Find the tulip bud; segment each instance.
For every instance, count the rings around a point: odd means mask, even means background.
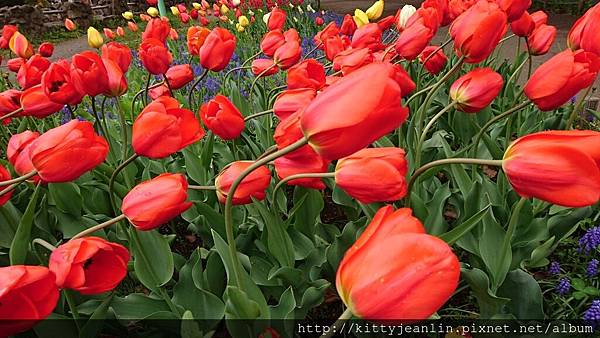
[[[479,68],[469,72],[458,79],[453,83],[450,89],[450,97],[457,102],[457,109],[464,112],[471,113],[475,113],[483,109],[491,103],[496,97],[502,88],[503,84],[502,76],[494,71],[490,68]]]
[[[242,33],[240,32],[244,32],[245,28],[240,23],[236,23],[236,26],[235,24],[237,32]]]
[[[220,11],[221,15],[225,15],[229,12],[229,8],[224,4],[222,4],[220,8]]]
[[[157,17],[159,14],[159,12],[157,8],[153,7],[149,7],[146,12],[147,12],[148,15],[152,17]]]
[[[200,61],[201,65],[205,68],[217,72],[223,70],[229,63],[235,49],[236,43],[236,39],[234,35],[226,29],[220,27],[216,27],[208,34],[202,46],[199,51]]]
[[[397,24],[399,30],[401,31],[406,28],[406,25],[408,21],[411,17],[416,11],[415,7],[411,5],[404,5],[401,10]]]
[[[122,17],[126,19],[127,20],[132,20],[134,16],[132,12],[131,11],[127,11],[122,13]]]
[[[422,66],[430,73],[435,75],[443,70],[447,62],[447,58],[444,53],[442,49],[435,46],[427,46],[423,51],[419,57],[419,61],[423,62],[428,61]],[[430,55],[434,52],[437,52],[432,56]]]
[[[176,217],[188,209],[192,206],[192,202],[187,201],[187,192],[188,184],[184,176],[179,174],[164,173],[150,180],[141,183],[136,186],[124,197],[121,209],[123,213],[134,226],[137,230],[148,231],[156,228]]]
[[[534,29],[534,30],[527,38],[529,49],[529,54],[537,56],[546,54],[550,49],[556,37],[557,29],[556,27],[544,24]]]
[[[93,27],[90,26],[87,31],[87,35],[88,45],[93,48],[100,48],[103,44],[103,39],[99,32]]]
[[[66,18],[64,22],[64,24],[65,28],[69,31],[73,31],[77,29],[77,28],[76,24],[71,20],[72,19]]]
[[[238,23],[243,27],[247,27],[249,25],[249,21],[247,17],[243,15],[239,17],[238,18]]]
[[[377,0],[372,6],[368,8],[365,12],[369,20],[377,20],[383,13],[384,5],[384,1],[382,0]]]
[[[166,74],[167,80],[168,78],[169,86],[174,90],[179,89],[183,87],[192,81],[193,81],[194,77],[193,71],[192,67],[188,64],[182,64],[180,65],[176,65],[171,67],[167,70]]]
[[[38,48],[38,54],[39,54],[44,57],[50,57],[53,55],[54,49],[54,45],[51,43],[47,42],[43,42]]]
[[[197,3],[198,2],[193,2],[192,5],[194,9],[199,10],[202,8],[201,4]]]
[[[103,28],[103,32],[107,39],[112,40],[114,40],[115,36],[115,32],[108,28]],[[94,48],[98,48],[100,47],[96,47]],[[102,44],[101,42],[100,46]]]
[[[324,66],[314,59],[309,59],[297,64],[289,69],[287,73],[287,83],[288,89],[307,88],[312,88],[316,90],[319,90],[325,86],[326,79]]]
[[[232,0],[231,2],[234,7],[238,7],[241,3],[241,0]]]
[[[138,27],[136,23],[131,21],[129,22],[128,23],[128,27],[131,32],[137,32],[139,28]]]
[[[368,23],[369,23],[369,19],[366,13],[359,9],[356,9],[354,13],[354,14],[353,18],[355,22],[357,27],[359,28]]]
[[[151,74],[158,75],[164,74],[168,69],[173,60],[172,55],[162,42],[153,38],[149,38],[142,41],[139,51],[139,56],[143,65]]]
[[[252,203],[252,199],[261,200],[265,198],[267,188],[271,180],[271,174],[269,170],[266,166],[261,166],[244,178],[236,190],[232,199],[233,205],[240,205]],[[236,161],[224,168],[215,179],[215,183],[217,196],[220,203],[225,203],[232,185],[234,181],[238,178],[243,171],[254,163],[251,161]]]
[[[576,50],[580,48],[588,52],[592,52],[600,56],[600,5],[597,4],[591,8],[580,18],[575,22],[569,32],[567,41],[569,48]]]
[[[218,136],[225,140],[231,140],[239,137],[245,127],[244,119],[241,113],[229,99],[222,95],[217,95],[216,97],[203,104],[200,109],[200,116],[205,126]]]
[[[177,6],[172,6],[170,7],[171,13],[175,16],[179,16],[180,14],[179,10]]]
[[[19,57],[25,59],[29,59],[34,53],[33,48],[31,44],[24,35],[17,31],[12,36],[10,40],[9,45],[11,51]]]

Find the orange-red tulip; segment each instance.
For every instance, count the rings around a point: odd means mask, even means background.
[[[405,157],[405,153],[403,149],[390,147],[388,148],[369,148],[363,149],[347,157],[340,159],[337,163],[335,171],[335,177],[336,185],[361,203],[365,204],[377,202],[395,201],[401,199],[406,195],[407,187],[406,175],[408,170],[408,166]],[[377,176],[377,180],[372,179]]]
[[[278,29],[267,32],[264,36],[261,41],[260,46],[261,51],[267,56],[272,57],[278,48],[285,43],[285,39],[282,31]]]
[[[369,23],[364,25],[357,29],[352,37],[351,47],[355,49],[368,48],[373,52],[383,49],[382,38],[382,31],[376,23]]]
[[[11,178],[10,172],[2,165],[0,163],[0,181],[4,181],[12,179]],[[1,207],[12,197],[13,191],[11,190],[0,197],[0,207]]]
[[[349,155],[367,146],[382,136],[399,127],[406,120],[409,110],[401,105],[402,90],[396,80],[397,68],[389,64],[381,63],[373,63],[353,72],[332,85],[324,89],[304,110],[301,122],[303,133],[308,139],[309,144],[324,158],[330,160],[338,159]]]
[[[123,73],[127,72],[131,63],[132,56],[131,54],[131,50],[126,46],[117,42],[110,42],[103,45],[101,50],[102,58],[111,60],[118,64]]]
[[[340,32],[338,27],[336,23],[332,21],[322,29],[318,32],[315,35],[313,39],[314,44],[320,48],[318,49],[323,49],[322,44],[329,38],[333,36],[338,36]]]
[[[361,49],[347,49],[338,53],[333,60],[333,69],[336,71],[341,71],[344,76],[345,76],[353,72],[367,64],[371,63],[373,60],[373,55],[368,48],[363,48]]]
[[[505,13],[495,3],[484,1],[479,1],[458,17],[454,21],[450,27],[450,34],[454,42],[454,47],[457,54],[465,57],[465,61],[469,63],[477,63],[482,61],[488,57],[495,48],[504,34],[507,28],[507,18]]]
[[[586,51],[595,53],[596,55],[600,55],[600,3],[591,8],[580,18],[575,22],[570,31],[568,37],[568,44],[570,48],[574,50],[579,49],[583,49]]]
[[[124,27],[118,26],[116,30],[116,34],[120,37],[124,37],[125,36],[125,32],[123,28]]]
[[[277,126],[273,134],[273,138],[278,148],[281,149],[286,147],[297,141],[303,137],[303,131],[301,127],[302,110],[300,110],[291,114],[280,122]],[[294,155],[295,151],[288,154],[287,157]]]
[[[343,19],[340,29],[340,33],[348,36],[352,36],[356,30],[357,26],[354,20],[350,14],[346,14]]]
[[[13,58],[8,60],[7,62],[7,66],[8,70],[14,73],[17,73],[22,65],[26,62],[26,60],[18,57],[17,58]]]
[[[229,99],[221,94],[214,97],[216,98],[210,100],[202,105],[200,109],[200,116],[205,126],[218,136],[225,140],[231,140],[239,137],[245,127],[244,119],[241,113]]]
[[[14,33],[18,31],[17,26],[13,25],[4,25],[2,29],[2,34],[0,37],[0,49],[8,49],[10,41]]]
[[[189,51],[191,55],[199,55],[199,51],[210,32],[208,28],[197,26],[193,26],[188,28],[186,36],[187,42],[188,51]]]
[[[300,45],[297,41],[293,40],[289,41],[286,40],[286,42],[278,48],[275,52],[273,56],[274,61],[280,69],[285,70],[291,67],[297,63],[301,59],[302,50]]]
[[[110,242],[98,237],[85,237],[69,241],[57,247],[50,256],[48,268],[56,275],[56,285],[62,289],[71,289],[85,295],[94,295],[113,290],[127,275],[127,264],[130,258],[128,250],[122,245]]]
[[[143,65],[149,73],[156,75],[164,74],[168,69],[173,60],[172,55],[162,42],[153,38],[142,40],[139,50],[139,56]]]
[[[236,43],[236,38],[229,30],[220,27],[216,27],[207,36],[199,52],[200,62],[203,67],[212,71],[218,72],[224,69],[229,63],[235,49]]]
[[[591,131],[570,130],[572,131],[545,131],[527,135],[518,139],[509,146],[504,155],[502,167],[514,190],[521,196],[527,198],[534,197],[551,203],[569,207],[582,207],[592,205],[600,201],[600,152],[597,145],[600,140],[600,132]]]
[[[290,68],[287,73],[287,83],[288,89],[307,88],[312,88],[316,90],[319,90],[324,87],[326,83],[324,66],[321,63],[314,59],[307,59]]]
[[[187,192],[188,184],[184,175],[178,174],[164,173],[150,180],[142,182],[136,186],[124,197],[121,209],[123,213],[136,229],[144,231],[151,230],[160,226],[181,214],[192,206],[192,202],[187,201]]]
[[[425,48],[430,42],[433,37],[434,32],[428,27],[423,24],[419,21],[416,21],[402,31],[394,46],[396,53],[404,58],[408,60],[414,60],[418,55],[422,53]]]
[[[395,22],[395,17],[391,15],[380,19],[377,23],[377,24],[379,28],[382,32],[387,30],[393,26]]]
[[[12,35],[12,36],[9,42],[9,46],[12,52],[16,55],[21,58],[28,59],[34,54],[33,46],[31,44],[24,35],[17,31]]]
[[[14,111],[20,108],[20,99],[22,92],[16,89],[8,89],[0,93],[0,118],[5,115]]]
[[[161,18],[155,18],[150,20],[147,25],[142,35],[142,40],[146,40],[150,38],[158,40],[165,44],[170,32],[171,28],[169,21],[165,16]]]
[[[107,91],[108,85],[108,73],[100,56],[92,51],[86,51],[76,54],[72,57],[71,68],[71,80],[79,92],[84,93],[90,96],[96,96]]]
[[[294,113],[307,106],[316,96],[316,91],[311,88],[298,88],[284,91],[278,95],[273,106],[274,113],[279,119],[284,120]]]
[[[285,11],[277,7],[274,7],[271,11],[267,22],[267,26],[268,30],[283,29],[286,19],[287,16]]]
[[[448,3],[448,16],[451,21],[455,20],[458,17],[463,13],[474,5],[478,0],[449,0]]]
[[[334,60],[336,56],[349,47],[351,42],[347,37],[341,37],[337,35],[327,38],[324,43],[324,49],[326,58],[330,61]]]
[[[102,137],[94,133],[93,125],[86,121],[72,120],[64,125],[51,129],[40,136],[30,145],[30,158],[42,181],[56,183],[73,181],[94,168],[105,160],[109,150],[107,141]]]
[[[114,40],[115,36],[116,37],[115,33],[112,29],[108,28],[103,28],[103,32],[106,38],[110,40]]]
[[[135,152],[139,155],[155,159],[166,157],[201,139],[205,134],[200,125],[193,112],[180,108],[179,102],[172,97],[163,96],[147,105],[138,116],[134,122],[132,130],[132,146]]]
[[[59,292],[55,282],[55,276],[48,268],[41,266],[14,265],[0,268],[0,313],[0,336],[7,337],[28,330],[36,324],[50,315],[56,306],[59,298]]]
[[[76,24],[71,20],[72,19],[66,18],[64,22],[64,24],[65,28],[69,31],[73,31],[77,29],[77,28]]]
[[[299,34],[297,30],[293,28],[290,28],[283,33],[285,41],[285,42],[294,41],[298,42],[298,44],[301,44],[301,39]]]
[[[531,0],[496,0],[501,9],[507,14],[508,21],[513,21],[519,19],[527,9],[531,6],[532,2]]]
[[[134,22],[129,21],[128,24],[128,29],[132,32],[137,32],[139,29],[138,25]]]
[[[70,63],[66,60],[59,60],[59,61],[52,63],[42,77],[42,87],[46,96],[52,101],[56,103],[63,104],[75,105],[81,102],[85,94],[78,91],[71,78]]]
[[[561,106],[568,101],[581,90],[590,86],[595,80],[600,69],[600,58],[594,54],[580,50],[577,51],[565,50],[550,59],[538,67],[524,87],[524,92],[529,99],[534,102],[539,109],[543,111],[548,111],[553,110]]]
[[[326,173],[330,162],[325,160],[314,151],[310,146],[306,145],[295,151],[290,154],[277,158],[274,162],[275,171],[280,179],[283,179],[289,176],[302,173]],[[302,178],[289,181],[285,184],[294,186],[295,185],[313,189],[323,190],[326,187],[321,178]]]
[[[503,84],[502,76],[490,68],[477,68],[458,78],[452,85],[450,89],[450,95],[451,99],[457,102],[456,109],[468,113],[475,113],[485,108],[495,99],[502,88]]]
[[[192,67],[188,64],[183,64],[179,65],[173,66],[167,70],[166,74],[170,87],[174,90],[179,89],[183,87],[192,81],[193,81],[194,77],[193,71]]]
[[[256,76],[265,77],[270,76],[277,73],[279,69],[272,59],[259,58],[254,60],[251,65],[251,69],[252,73]]]
[[[54,49],[54,45],[51,43],[47,42],[43,42],[38,48],[38,54],[44,57],[50,57],[53,55]]]
[[[252,203],[252,199],[261,200],[265,199],[266,190],[270,183],[271,179],[271,174],[269,170],[266,166],[261,166],[244,178],[236,190],[232,199],[233,205],[240,205]],[[234,181],[238,178],[243,171],[254,163],[251,161],[236,161],[224,168],[215,179],[216,192],[218,199],[221,203],[225,203],[232,185]]]
[[[26,89],[41,83],[43,73],[47,70],[50,65],[50,61],[44,57],[38,54],[33,56],[23,64],[21,66],[17,74],[17,81],[22,89]]]
[[[544,11],[540,10],[530,14],[531,17],[534,22],[536,28],[537,27],[541,25],[547,23],[548,16]]]
[[[103,58],[103,62],[107,73],[108,82],[107,83],[107,87],[104,93],[105,96],[110,97],[117,97],[123,95],[127,90],[128,86],[126,77],[119,65],[114,61],[107,58]]]
[[[447,244],[439,238],[424,233],[423,225],[411,214],[411,209],[400,209],[394,212],[390,205],[378,211],[371,222],[354,244],[347,251],[338,268],[336,278],[336,287],[341,298],[355,316],[369,320],[390,320],[410,322],[429,318],[435,312],[451,297],[457,286],[460,273],[459,261]]]
[[[32,116],[41,119],[55,113],[63,108],[64,104],[53,102],[45,93],[41,85],[37,85],[23,91],[20,98],[20,103],[23,110],[18,116]]]
[[[435,75],[439,73],[444,69],[448,59],[445,55],[442,49],[438,48],[438,46],[427,46],[423,51],[419,57],[419,60],[423,63],[424,61],[423,67],[430,73]],[[435,52],[433,56],[430,55]]]
[[[27,130],[24,132],[11,136],[8,143],[6,152],[8,160],[19,175],[26,175],[34,170],[33,163],[31,162],[30,155],[31,145],[41,134]],[[34,182],[37,183],[41,180],[37,174],[30,179]]]
[[[557,31],[556,27],[544,24],[534,29],[534,30],[527,38],[529,49],[529,53],[532,55],[543,55],[547,53],[550,49],[556,37]]]
[[[526,37],[534,31],[535,27],[535,23],[530,15],[526,10],[520,18],[516,20],[511,22],[510,25],[512,32],[516,35],[520,37]]]
[[[446,26],[450,24],[454,18],[450,18],[449,4],[449,0],[426,0],[421,4],[421,8],[431,8],[436,10],[438,18],[438,21],[441,26]]]

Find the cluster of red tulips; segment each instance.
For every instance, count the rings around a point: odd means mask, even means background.
[[[48,267],[17,265],[0,268],[0,333],[7,335],[28,329],[37,321],[46,318],[56,306],[60,289],[93,295],[113,290],[127,274],[128,248],[89,234],[126,219],[138,231],[150,231],[175,218],[191,207],[187,189],[214,190],[223,207],[227,237],[234,268],[229,279],[242,289],[243,268],[238,258],[233,233],[232,207],[266,199],[273,177],[269,164],[273,166],[279,181],[274,190],[285,184],[320,190],[326,189],[325,178],[333,178],[337,187],[362,204],[407,200],[418,175],[438,162],[421,165],[421,147],[432,124],[449,109],[474,115],[492,104],[506,83],[493,68],[476,66],[490,56],[510,28],[515,35],[526,39],[530,55],[546,54],[555,40],[556,28],[547,24],[544,12],[527,13],[532,0],[426,0],[409,18],[400,10],[397,15],[366,23],[348,14],[340,26],[329,22],[314,37],[315,49],[302,58],[301,37],[293,27],[286,30],[287,12],[274,5],[266,23],[267,29],[251,67],[256,79],[286,72],[286,88],[276,97],[272,109],[258,115],[273,114],[280,120],[272,135],[276,146],[257,159],[236,161],[223,168],[210,185],[192,187],[183,173],[165,173],[134,186],[125,196],[113,219],[88,229],[57,246],[50,255]],[[359,318],[378,320],[418,320],[430,318],[453,294],[460,278],[460,262],[447,242],[428,234],[407,203],[405,207],[396,209],[391,203],[380,208],[338,266],[336,281],[338,293],[350,312]],[[203,102],[195,113],[193,103],[176,99],[175,94],[196,79],[190,64],[175,65],[167,40],[172,30],[168,18],[149,18],[137,51],[147,73],[162,77],[163,81],[147,90],[152,100],[140,112],[134,111],[129,148],[126,123],[121,125],[124,136],[121,166],[113,171],[108,193],[113,193],[112,180],[138,156],[154,160],[168,157],[205,138],[204,127],[224,141],[240,139],[248,120],[227,96],[218,95]],[[27,117],[45,119],[66,107],[70,110],[86,97],[121,97],[128,91],[127,73],[132,59],[130,48],[113,40],[99,49],[77,53],[69,60],[48,61],[53,45],[41,44],[35,54],[31,43],[13,26],[3,26],[0,48],[9,48],[17,57],[8,61],[8,69],[16,73],[17,87],[0,93],[0,117],[5,124]],[[465,163],[501,166],[514,190],[523,198],[535,198],[566,207],[590,206],[600,201],[600,132],[554,129],[520,137],[506,149],[502,160],[460,159],[439,164]],[[94,123],[77,119],[46,131],[26,130],[11,136],[5,154],[17,178],[0,165],[0,203],[5,204],[19,184],[28,181],[36,185],[73,181],[105,162],[110,148],[100,118]],[[534,105],[541,111],[553,111],[593,84],[600,69],[600,5],[596,5],[575,23],[568,36],[569,46],[536,69],[523,87],[526,101],[515,105],[511,112]],[[237,36],[224,27],[210,27],[191,26],[186,33],[188,53],[199,60],[204,72],[192,87],[192,92],[208,71],[221,72],[226,69],[236,48]],[[423,137],[416,139],[416,152],[409,157],[404,149],[392,146],[370,147],[382,137],[402,127],[409,117]],[[474,66],[450,85],[447,107],[425,125],[427,110],[432,96],[466,63]],[[420,64],[432,76],[447,71],[434,85],[415,93],[419,79],[413,79],[400,63]],[[448,69],[443,47],[430,45],[438,29],[447,25],[458,61]],[[427,93],[423,108],[409,113],[408,101]],[[321,49],[328,66],[309,55]],[[392,30],[394,39],[386,41],[384,32]]]

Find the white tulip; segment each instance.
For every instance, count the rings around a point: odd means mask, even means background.
[[[266,25],[268,22],[269,18],[271,14],[271,12],[267,12],[269,13],[264,14],[262,18],[263,21]]]
[[[308,10],[306,11],[309,11],[313,13],[315,13],[315,11],[310,4],[308,4],[306,9]]]
[[[406,24],[412,15],[416,12],[416,8],[414,6],[410,5],[406,5],[404,6],[403,6],[400,13],[399,22],[399,26],[403,29],[405,28]]]
[[[241,0],[233,0],[231,1],[233,6],[236,7],[237,7],[241,4]]]

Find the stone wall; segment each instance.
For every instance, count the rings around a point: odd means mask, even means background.
[[[40,34],[44,32],[46,28],[43,23],[45,22],[44,16],[42,11],[40,8],[30,5],[18,5],[16,6],[0,7],[0,27],[6,24],[17,25],[20,31],[30,35]]]

